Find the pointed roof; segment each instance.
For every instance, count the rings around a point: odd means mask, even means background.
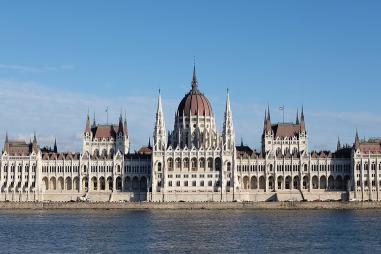
[[[124,134],[124,135],[128,136],[128,132],[127,123],[126,111],[125,113],[124,122],[123,126],[124,124],[124,130],[123,128]]]
[[[178,109],[177,111],[179,115],[192,116],[213,116],[213,111],[210,103],[206,96],[198,90],[198,82],[197,80],[195,67],[194,65],[192,83],[192,88],[183,98],[179,104]]]
[[[54,146],[54,152],[57,153],[57,144],[56,139],[55,137]]]
[[[123,124],[122,113],[121,113],[119,118],[119,122],[118,129],[117,133],[122,133],[123,135],[124,129]]]
[[[192,80],[192,84],[191,82],[192,86],[192,90],[197,89],[198,87],[198,83],[196,73],[195,62],[194,64],[193,73]]]
[[[96,126],[96,122],[95,113],[94,111],[93,118],[93,126],[91,127],[95,127]]]
[[[297,108],[296,120],[296,124],[299,124],[299,113]]]
[[[342,149],[341,148],[340,136],[339,138],[338,136],[337,149],[338,150]]]
[[[90,133],[91,131],[90,120],[89,113],[87,113],[86,125],[85,129],[85,133]]]

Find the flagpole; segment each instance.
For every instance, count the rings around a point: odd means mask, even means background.
[[[283,125],[284,123],[284,116],[285,106],[283,104]]]
[[[108,126],[108,105],[106,108],[106,114],[107,118],[105,119],[107,119],[106,123]]]

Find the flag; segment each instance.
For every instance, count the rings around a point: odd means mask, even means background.
[[[282,106],[280,107],[279,108],[280,111],[284,111],[284,106]]]

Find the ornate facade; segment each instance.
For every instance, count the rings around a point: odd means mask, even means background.
[[[55,143],[53,149],[39,147],[36,134],[31,142],[12,140],[6,135],[3,151],[0,160],[0,201],[42,201],[46,200],[59,201],[82,200],[105,201],[145,201],[160,202],[183,201],[238,201],[309,200],[381,200],[381,139],[360,140],[357,133],[353,146],[341,146],[339,141],[336,151],[309,151],[308,136],[303,108],[297,115],[294,123],[272,123],[269,108],[265,111],[261,148],[258,152],[243,144],[237,145],[229,94],[227,92],[222,132],[218,131],[212,104],[200,90],[194,67],[191,88],[180,102],[175,115],[173,130],[167,130],[163,109],[163,103],[159,93],[153,136],[153,144],[149,143],[134,153],[129,152],[130,142],[126,117],[119,116],[118,124],[98,124],[87,115],[83,136],[82,152],[59,152]]]

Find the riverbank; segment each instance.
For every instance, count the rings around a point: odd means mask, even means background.
[[[52,209],[127,209],[134,210],[157,209],[163,209],[172,210],[180,209],[184,210],[203,209],[221,210],[232,209],[303,209],[321,209],[344,210],[369,209],[381,209],[381,202],[253,202],[249,203],[231,202],[224,202],[176,203],[171,202],[167,203],[131,202],[52,202],[0,202],[0,210],[25,209],[33,209],[37,210]]]

